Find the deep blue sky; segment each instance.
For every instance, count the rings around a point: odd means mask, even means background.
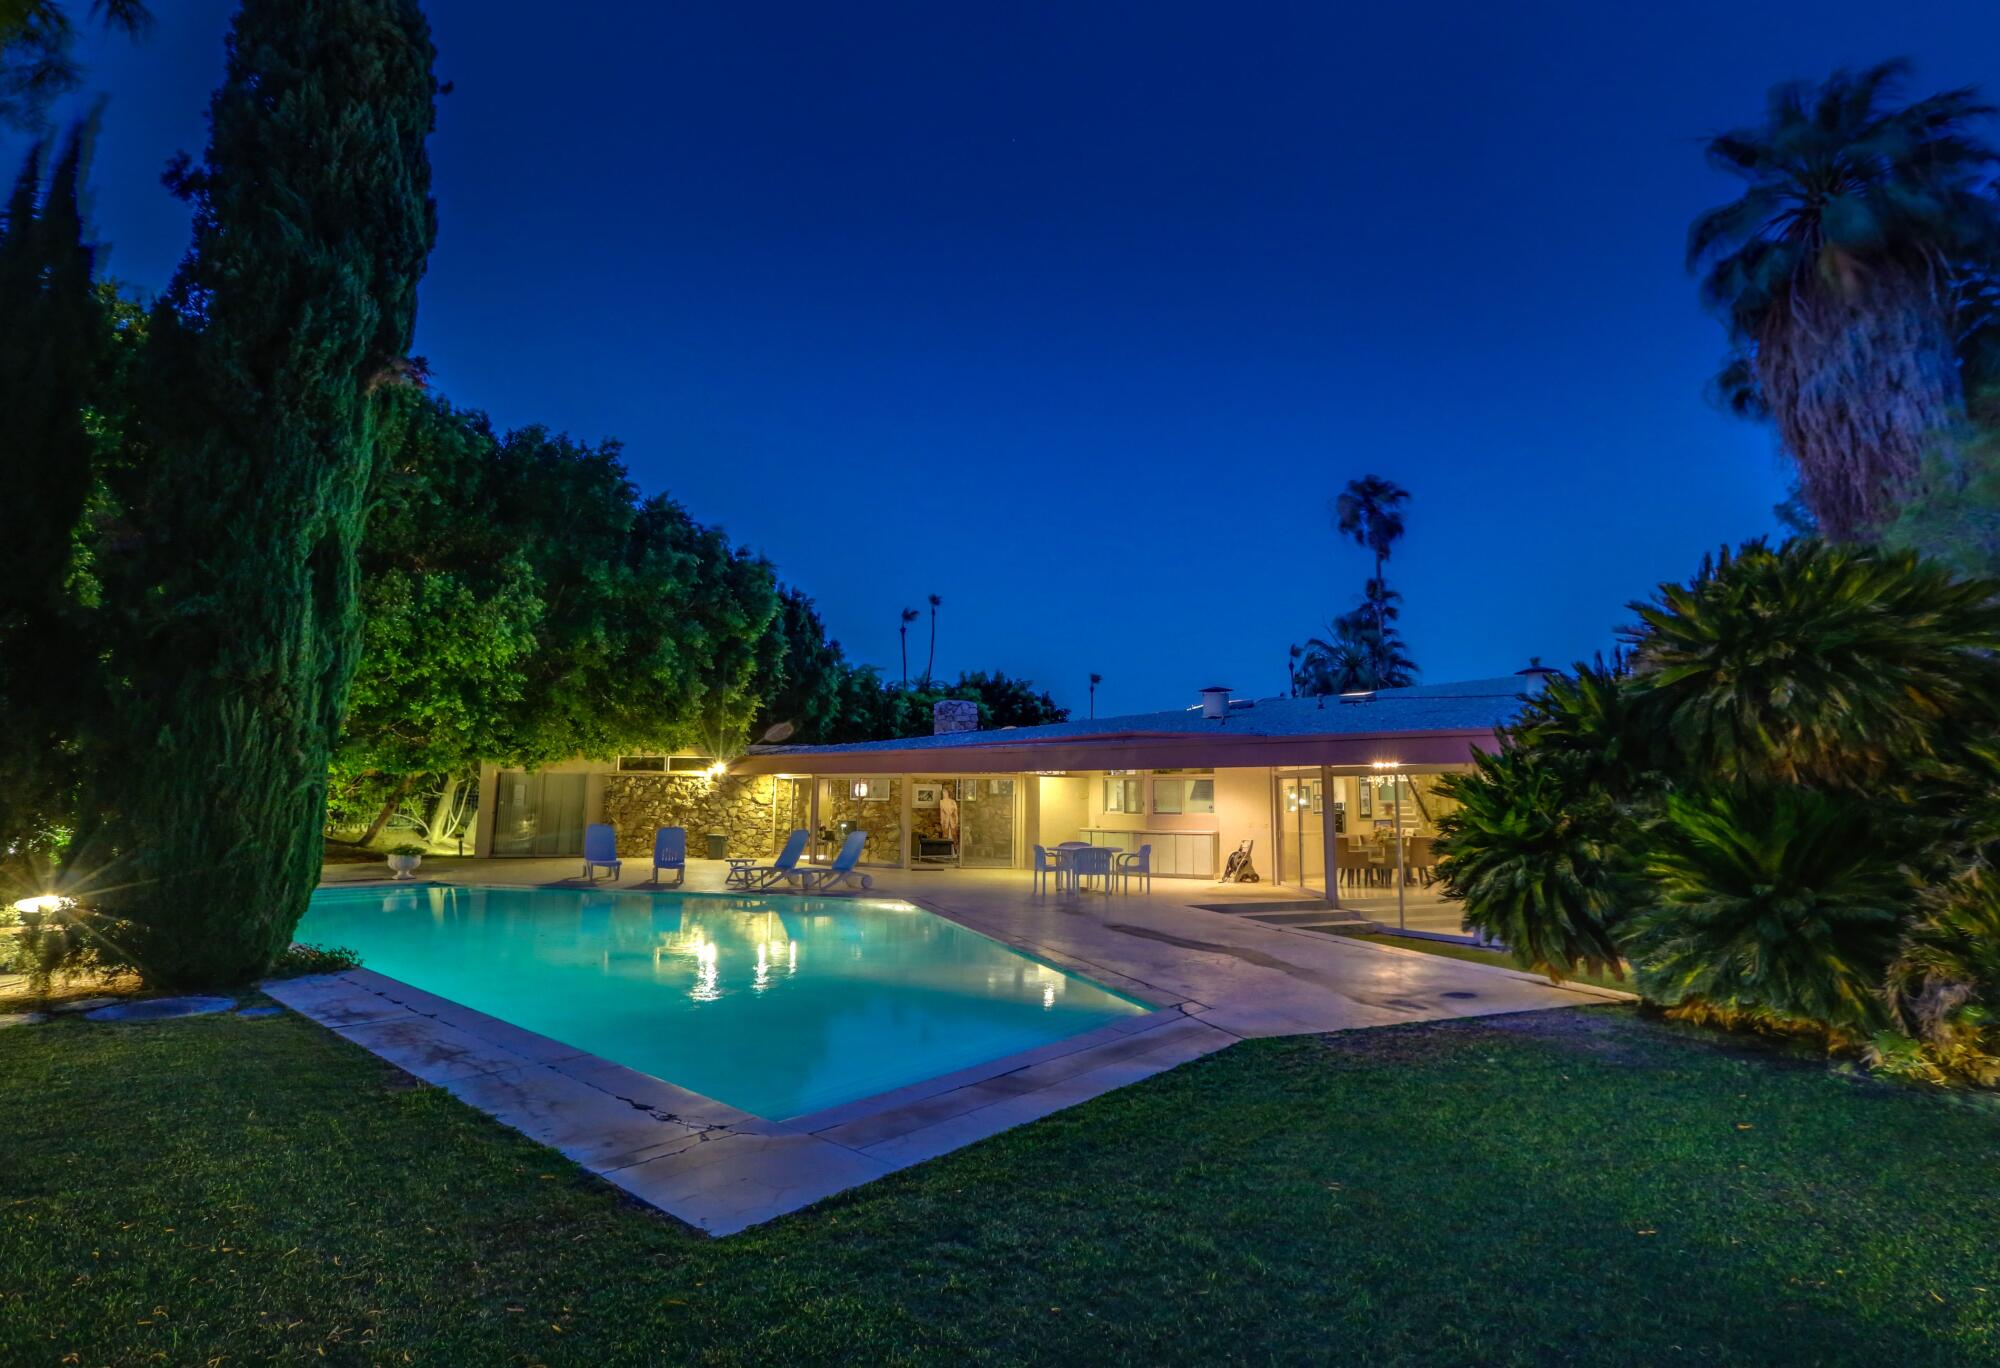
[[[1706,547],[1768,531],[1785,482],[1769,435],[1711,410],[1702,388],[1724,346],[1680,264],[1686,221],[1731,190],[1702,164],[1698,135],[1754,118],[1772,81],[1906,53],[1922,89],[1975,81],[2000,94],[2000,7],[1987,0],[1677,0],[1674,4],[1181,5],[573,5],[431,0],[442,77],[453,81],[432,147],[442,230],[422,296],[418,344],[444,393],[497,419],[624,439],[633,476],[767,554],[813,596],[852,655],[896,669],[897,610],[943,595],[939,670],[998,667],[1031,676],[1081,711],[1088,671],[1103,673],[1099,712],[1177,705],[1212,681],[1263,695],[1283,689],[1285,650],[1349,604],[1368,570],[1364,553],[1333,538],[1324,504],[1348,477],[1378,471],[1413,490],[1409,535],[1391,565],[1415,655],[1432,681],[1511,671],[1533,654],[1562,662],[1604,645],[1627,600],[1690,570]],[[176,148],[200,152],[204,99],[219,75],[228,0],[160,0],[149,42],[91,44],[92,84],[113,92],[96,169],[96,223],[116,275],[149,292],[162,286],[185,243],[185,214],[156,178]]]

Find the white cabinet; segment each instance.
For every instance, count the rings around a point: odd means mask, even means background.
[[[1154,874],[1165,877],[1214,878],[1218,870],[1217,832],[1155,831],[1120,829],[1086,828],[1080,836],[1092,845],[1135,853],[1141,845],[1152,845],[1151,867]]]

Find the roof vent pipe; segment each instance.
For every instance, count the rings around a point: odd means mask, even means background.
[[[1228,711],[1230,688],[1226,686],[1210,686],[1200,690],[1202,716],[1206,719],[1221,719],[1226,717]]]

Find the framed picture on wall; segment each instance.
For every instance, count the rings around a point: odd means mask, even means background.
[[[1358,784],[1358,793],[1357,816],[1364,818],[1371,817],[1373,812],[1372,801],[1372,785],[1364,778]]]
[[[912,805],[917,808],[935,808],[939,806],[942,789],[942,784],[919,782],[912,785]]]

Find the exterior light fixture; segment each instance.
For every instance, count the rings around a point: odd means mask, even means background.
[[[718,759],[710,765],[706,771],[707,777],[711,780],[717,780],[727,775],[728,771],[727,763]]]
[[[1380,771],[1386,771],[1401,770],[1402,762],[1394,760],[1378,761],[1371,762],[1371,768]]]

